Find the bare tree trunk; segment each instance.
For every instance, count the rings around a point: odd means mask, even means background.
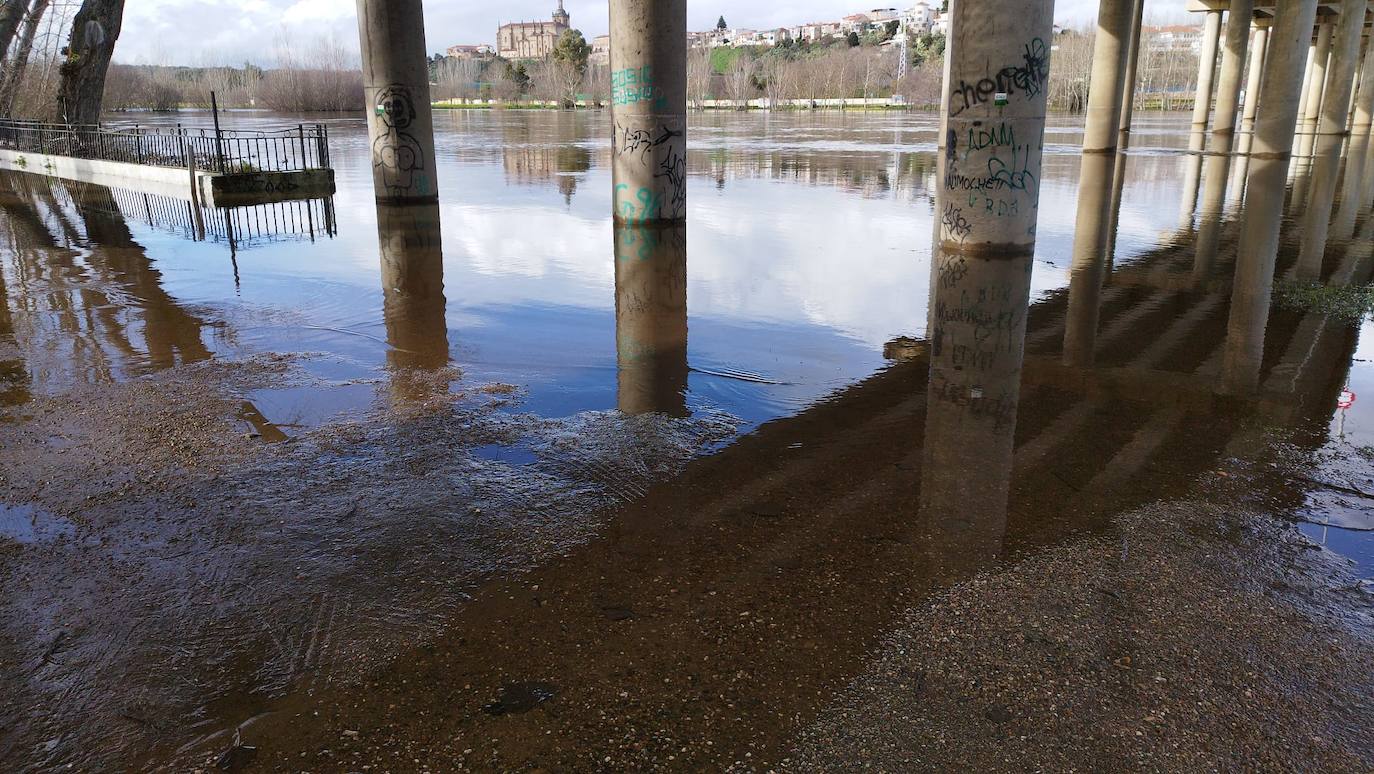
[[[105,79],[116,41],[121,31],[124,0],[85,0],[73,21],[70,41],[62,67],[58,101],[65,121],[72,124],[93,124],[98,122],[101,110]]]
[[[6,54],[17,32],[26,7],[26,0],[0,0],[0,59]]]
[[[4,75],[3,80],[0,84],[0,117],[12,117],[15,100],[32,52],[33,45],[39,25],[49,5],[49,0],[32,0],[25,23],[24,30],[18,49]]]

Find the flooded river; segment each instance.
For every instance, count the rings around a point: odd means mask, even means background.
[[[686,230],[613,228],[607,113],[448,110],[435,114],[441,198],[438,208],[377,208],[362,118],[328,118],[338,185],[333,198],[199,212],[183,199],[14,172],[0,174],[0,727],[0,766],[7,770],[185,768],[201,764],[344,770],[373,758],[491,769],[755,768],[779,759],[921,600],[977,573],[1110,532],[1115,516],[1152,504],[1202,497],[1276,514],[1356,580],[1374,575],[1374,322],[1303,299],[1285,247],[1252,395],[1222,389],[1234,246],[1230,189],[1215,261],[1197,256],[1202,158],[1188,154],[1187,115],[1138,115],[1122,189],[1112,193],[1109,271],[1083,292],[1071,276],[1080,172],[1081,121],[1055,116],[1047,131],[1036,254],[1027,266],[979,280],[986,287],[1029,282],[1031,305],[976,335],[1025,336],[1025,366],[950,397],[928,329],[933,291],[952,269],[932,252],[937,117],[920,113],[705,114],[692,116]],[[1369,275],[1369,232],[1365,224],[1328,256],[1327,274]],[[278,126],[298,118],[230,112],[227,127]]]

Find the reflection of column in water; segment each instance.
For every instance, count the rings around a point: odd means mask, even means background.
[[[437,204],[401,205],[378,204],[377,208],[384,318],[388,342],[392,348],[388,353],[389,365],[404,368],[438,368],[448,364],[449,346],[446,321],[439,208]]]
[[[1186,162],[1183,191],[1180,207],[1179,224],[1179,231],[1185,234],[1191,233],[1193,226],[1193,217],[1195,213],[1200,186],[1203,158],[1201,151],[1194,151],[1190,150]],[[1202,133],[1194,133],[1190,141],[1190,146],[1202,143]]]
[[[1201,285],[1207,281],[1214,268],[1219,247],[1225,203],[1225,195],[1229,181],[1230,154],[1226,151],[1218,151],[1206,158],[1203,193],[1199,213],[1198,235],[1195,250],[1193,274],[1194,284]]]
[[[1101,290],[1105,274],[1107,227],[1112,198],[1107,191],[1113,183],[1116,154],[1085,154],[1082,159],[1069,299],[1065,328],[1063,354],[1066,365],[1090,366],[1094,359]]]
[[[1278,6],[1271,33],[1270,72],[1264,79],[1259,98],[1260,113],[1256,121],[1245,206],[1241,216],[1240,233],[1223,365],[1223,388],[1233,393],[1253,391],[1258,385],[1282,216],[1287,152],[1291,146],[1298,110],[1301,65],[1316,13],[1315,1]]]
[[[640,226],[616,225],[615,232],[616,331],[618,375],[618,406],[626,415],[658,412],[678,416],[687,415],[685,398],[688,372],[687,351],[686,230],[682,225]]]
[[[980,257],[944,252],[937,255],[934,327],[931,336],[931,366],[922,467],[921,506],[928,550],[938,565],[948,566],[994,558],[1001,552],[1006,520],[1033,256],[1027,251],[1017,256]]]

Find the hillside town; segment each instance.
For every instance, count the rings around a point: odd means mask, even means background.
[[[942,2],[938,8],[922,0],[904,11],[893,8],[880,8],[849,14],[837,20],[812,22],[770,29],[733,28],[727,25],[723,16],[717,26],[709,30],[688,33],[689,47],[698,49],[751,46],[769,47],[782,44],[786,41],[812,43],[854,35],[859,37],[884,32],[889,40],[895,40],[904,35],[943,35],[948,25],[948,14]],[[497,56],[506,59],[539,59],[552,55],[560,35],[572,29],[571,18],[562,1],[558,0],[558,4],[549,21],[525,21],[502,24],[497,31],[497,44],[461,44],[448,47],[447,56],[462,59],[477,59]],[[603,64],[609,63],[609,35],[601,35],[591,39],[591,62]]]

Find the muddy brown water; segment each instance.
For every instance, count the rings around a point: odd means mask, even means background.
[[[205,213],[203,235],[185,201],[13,172],[0,179],[0,672],[0,762],[9,770],[228,767],[341,770],[364,766],[507,769],[764,767],[863,668],[906,609],[972,573],[1103,530],[1111,517],[1141,504],[1217,492],[1287,515],[1312,542],[1332,547],[1368,579],[1374,492],[1369,322],[1283,303],[1271,308],[1257,363],[1226,360],[1234,251],[1233,207],[1224,211],[1217,257],[1197,255],[1200,160],[1186,155],[1186,116],[1142,115],[1127,160],[1108,263],[1088,284],[1071,277],[1081,131],[1073,118],[1056,118],[1047,136],[1037,255],[991,268],[932,253],[935,121],[923,114],[705,115],[692,133],[689,228],[621,231],[611,227],[606,115],[509,111],[438,115],[440,206],[380,210],[373,205],[362,120],[330,118],[340,190],[332,199]],[[1370,275],[1369,225],[1362,215],[1352,238],[1333,245],[1324,273],[1362,283]],[[296,119],[240,112],[228,120],[244,128]],[[1258,390],[1223,389],[1238,368]],[[1280,284],[1292,274],[1292,244],[1278,261]]]

